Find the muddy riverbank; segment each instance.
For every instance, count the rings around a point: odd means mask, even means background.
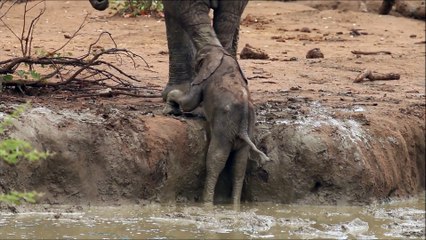
[[[73,110],[56,110],[44,107],[37,107],[28,110],[8,134],[31,142],[36,148],[51,151],[56,154],[44,161],[34,163],[22,162],[15,167],[0,163],[1,169],[2,191],[33,189],[45,193],[42,202],[57,204],[93,204],[136,203],[142,200],[165,202],[197,202],[201,193],[205,176],[205,156],[209,135],[205,128],[205,122],[202,118],[186,116],[180,117],[161,116],[159,108],[152,107],[150,112],[104,106],[100,108]],[[255,153],[251,155],[243,191],[243,201],[255,201],[284,203],[327,204],[360,204],[396,196],[404,197],[415,194],[424,189],[425,134],[419,119],[412,118],[404,124],[390,118],[377,123],[369,112],[358,107],[351,109],[333,109],[303,98],[280,103],[272,101],[258,107],[258,121],[256,143],[273,161],[260,167]],[[229,168],[225,168],[217,187],[217,202],[227,202],[230,198],[231,185]],[[295,114],[292,109],[305,109],[303,115]]]

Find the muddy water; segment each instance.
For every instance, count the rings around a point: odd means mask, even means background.
[[[200,205],[165,205],[149,204],[145,206],[93,207],[60,206],[56,207],[38,206],[32,209],[24,208],[18,214],[0,213],[0,239],[32,238],[101,239],[117,238],[122,239],[147,238],[213,238],[217,239],[266,238],[321,238],[342,239],[351,238],[374,239],[406,238],[425,239],[425,199],[423,193],[420,197],[361,207],[357,206],[314,206],[267,204],[244,204],[239,211],[235,211],[231,206],[221,206],[207,207]]]

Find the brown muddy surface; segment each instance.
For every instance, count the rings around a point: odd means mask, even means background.
[[[392,200],[382,204],[375,203],[365,206],[329,206],[307,205],[290,205],[266,203],[258,204],[254,203],[242,205],[241,209],[237,210],[228,205],[224,205],[208,208],[195,204],[175,204],[171,205],[163,204],[108,206],[55,206],[49,205],[25,206],[17,207],[18,214],[0,213],[0,238],[5,239],[26,239],[30,238],[43,239],[108,239],[112,238],[131,239],[264,239],[425,239],[425,208],[424,193],[416,198],[400,200]]]
[[[265,60],[240,59],[240,63],[249,81],[249,87],[257,109],[258,127],[256,142],[274,161],[264,166],[259,166],[255,157],[250,160],[243,196],[244,201],[269,201],[287,203],[355,204],[369,202],[375,199],[412,195],[424,189],[425,143],[425,22],[396,16],[380,16],[373,12],[359,12],[359,5],[333,8],[321,5],[320,10],[310,7],[319,5],[308,2],[263,2],[251,1],[243,15],[240,38],[240,50],[247,44],[263,50],[270,58]],[[0,163],[0,191],[35,189],[46,194],[42,201],[49,203],[108,204],[126,202],[134,203],[142,200],[190,202],[198,201],[204,179],[204,159],[208,134],[204,129],[204,121],[196,117],[168,117],[160,115],[163,105],[161,98],[136,98],[121,96],[110,98],[91,97],[71,98],[75,93],[66,91],[48,92],[28,96],[7,92],[0,94],[0,112],[10,112],[14,104],[32,100],[32,106],[11,131],[13,135],[29,140],[38,148],[55,152],[54,158],[34,164],[22,163],[16,168]],[[148,94],[159,95],[167,80],[168,60],[164,20],[146,17],[130,18],[111,17],[109,12],[96,12],[84,1],[47,1],[47,10],[35,32],[34,46],[49,51],[59,48],[80,24],[88,12],[90,22],[63,52],[82,55],[102,31],[110,32],[119,46],[142,55],[149,64],[149,68],[139,61],[135,70],[130,63],[121,66],[126,72],[136,75]],[[19,55],[19,44],[5,26],[0,26],[0,59],[5,59]],[[365,69],[385,73],[399,73],[401,80],[352,82]],[[22,23],[22,6],[11,10],[5,20],[16,30]],[[226,201],[229,192],[228,175],[225,170],[218,187],[218,202]],[[325,58],[306,59],[307,51],[319,47]],[[387,51],[392,54],[356,55],[351,51]],[[111,42],[105,40],[100,43],[111,48]],[[109,59],[117,63],[119,59]]]

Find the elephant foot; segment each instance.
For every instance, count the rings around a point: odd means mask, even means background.
[[[168,83],[162,93],[162,97],[165,102],[167,101],[167,97],[170,91],[171,92],[173,90],[179,90],[184,93],[188,91],[190,87],[190,82],[187,81],[179,84],[172,84]]]

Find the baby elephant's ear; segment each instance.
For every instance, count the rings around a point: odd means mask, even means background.
[[[197,66],[196,70],[197,72],[195,77],[192,83],[192,85],[196,85],[200,84],[211,76],[218,68],[221,64],[224,57],[224,52],[222,51],[216,51],[212,51],[207,53],[202,57],[203,58],[197,59]]]

